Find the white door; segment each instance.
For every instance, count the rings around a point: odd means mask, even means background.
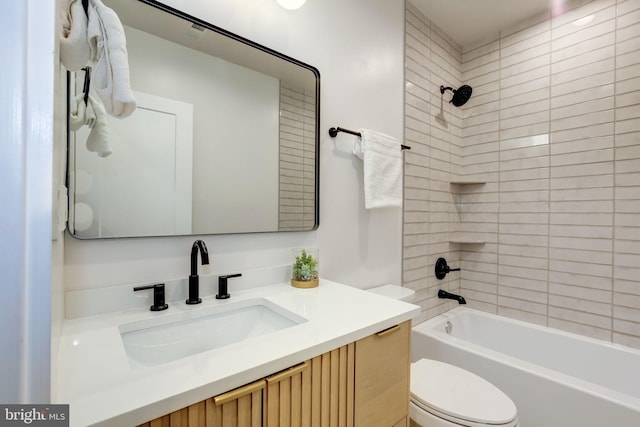
[[[76,133],[75,155],[74,200],[73,230],[78,237],[85,238],[191,234],[193,115],[193,105],[153,95],[136,92],[137,110],[129,117],[121,120],[108,115],[108,133],[112,154],[102,159],[86,149],[84,144],[90,130],[85,126]]]

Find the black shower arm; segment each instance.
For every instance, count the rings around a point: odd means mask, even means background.
[[[445,91],[448,90],[452,91],[454,93],[457,91],[454,88],[450,87],[448,87],[440,86],[440,90],[441,94],[444,94]]]

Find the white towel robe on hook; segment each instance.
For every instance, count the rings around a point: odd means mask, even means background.
[[[77,71],[87,64],[90,59],[90,48],[87,33],[87,17],[82,5],[81,0],[62,0],[59,5],[60,23],[61,34],[60,37],[60,60],[66,69],[72,71]]]
[[[94,64],[91,85],[102,102],[107,113],[119,118],[126,118],[136,110],[136,102],[130,86],[128,58],[124,29],[116,13],[111,9],[107,7],[99,0],[90,0],[88,11],[89,15],[88,26],[88,35],[91,48],[91,60]]]

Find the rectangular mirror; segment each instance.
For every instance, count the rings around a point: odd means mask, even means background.
[[[86,126],[69,133],[69,230],[73,236],[83,239],[313,230],[318,227],[319,121],[320,72],[313,67],[152,0],[102,0],[120,16],[126,33],[131,85],[137,101],[137,110],[125,120],[107,116],[107,136],[112,153],[104,158],[88,150],[90,129]],[[83,90],[84,72],[70,73],[69,96],[70,105]]]

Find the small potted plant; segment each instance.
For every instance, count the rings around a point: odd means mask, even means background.
[[[293,250],[294,260],[292,270],[291,286],[299,288],[310,288],[317,287],[319,283],[318,276],[318,259],[317,250],[295,249]]]

